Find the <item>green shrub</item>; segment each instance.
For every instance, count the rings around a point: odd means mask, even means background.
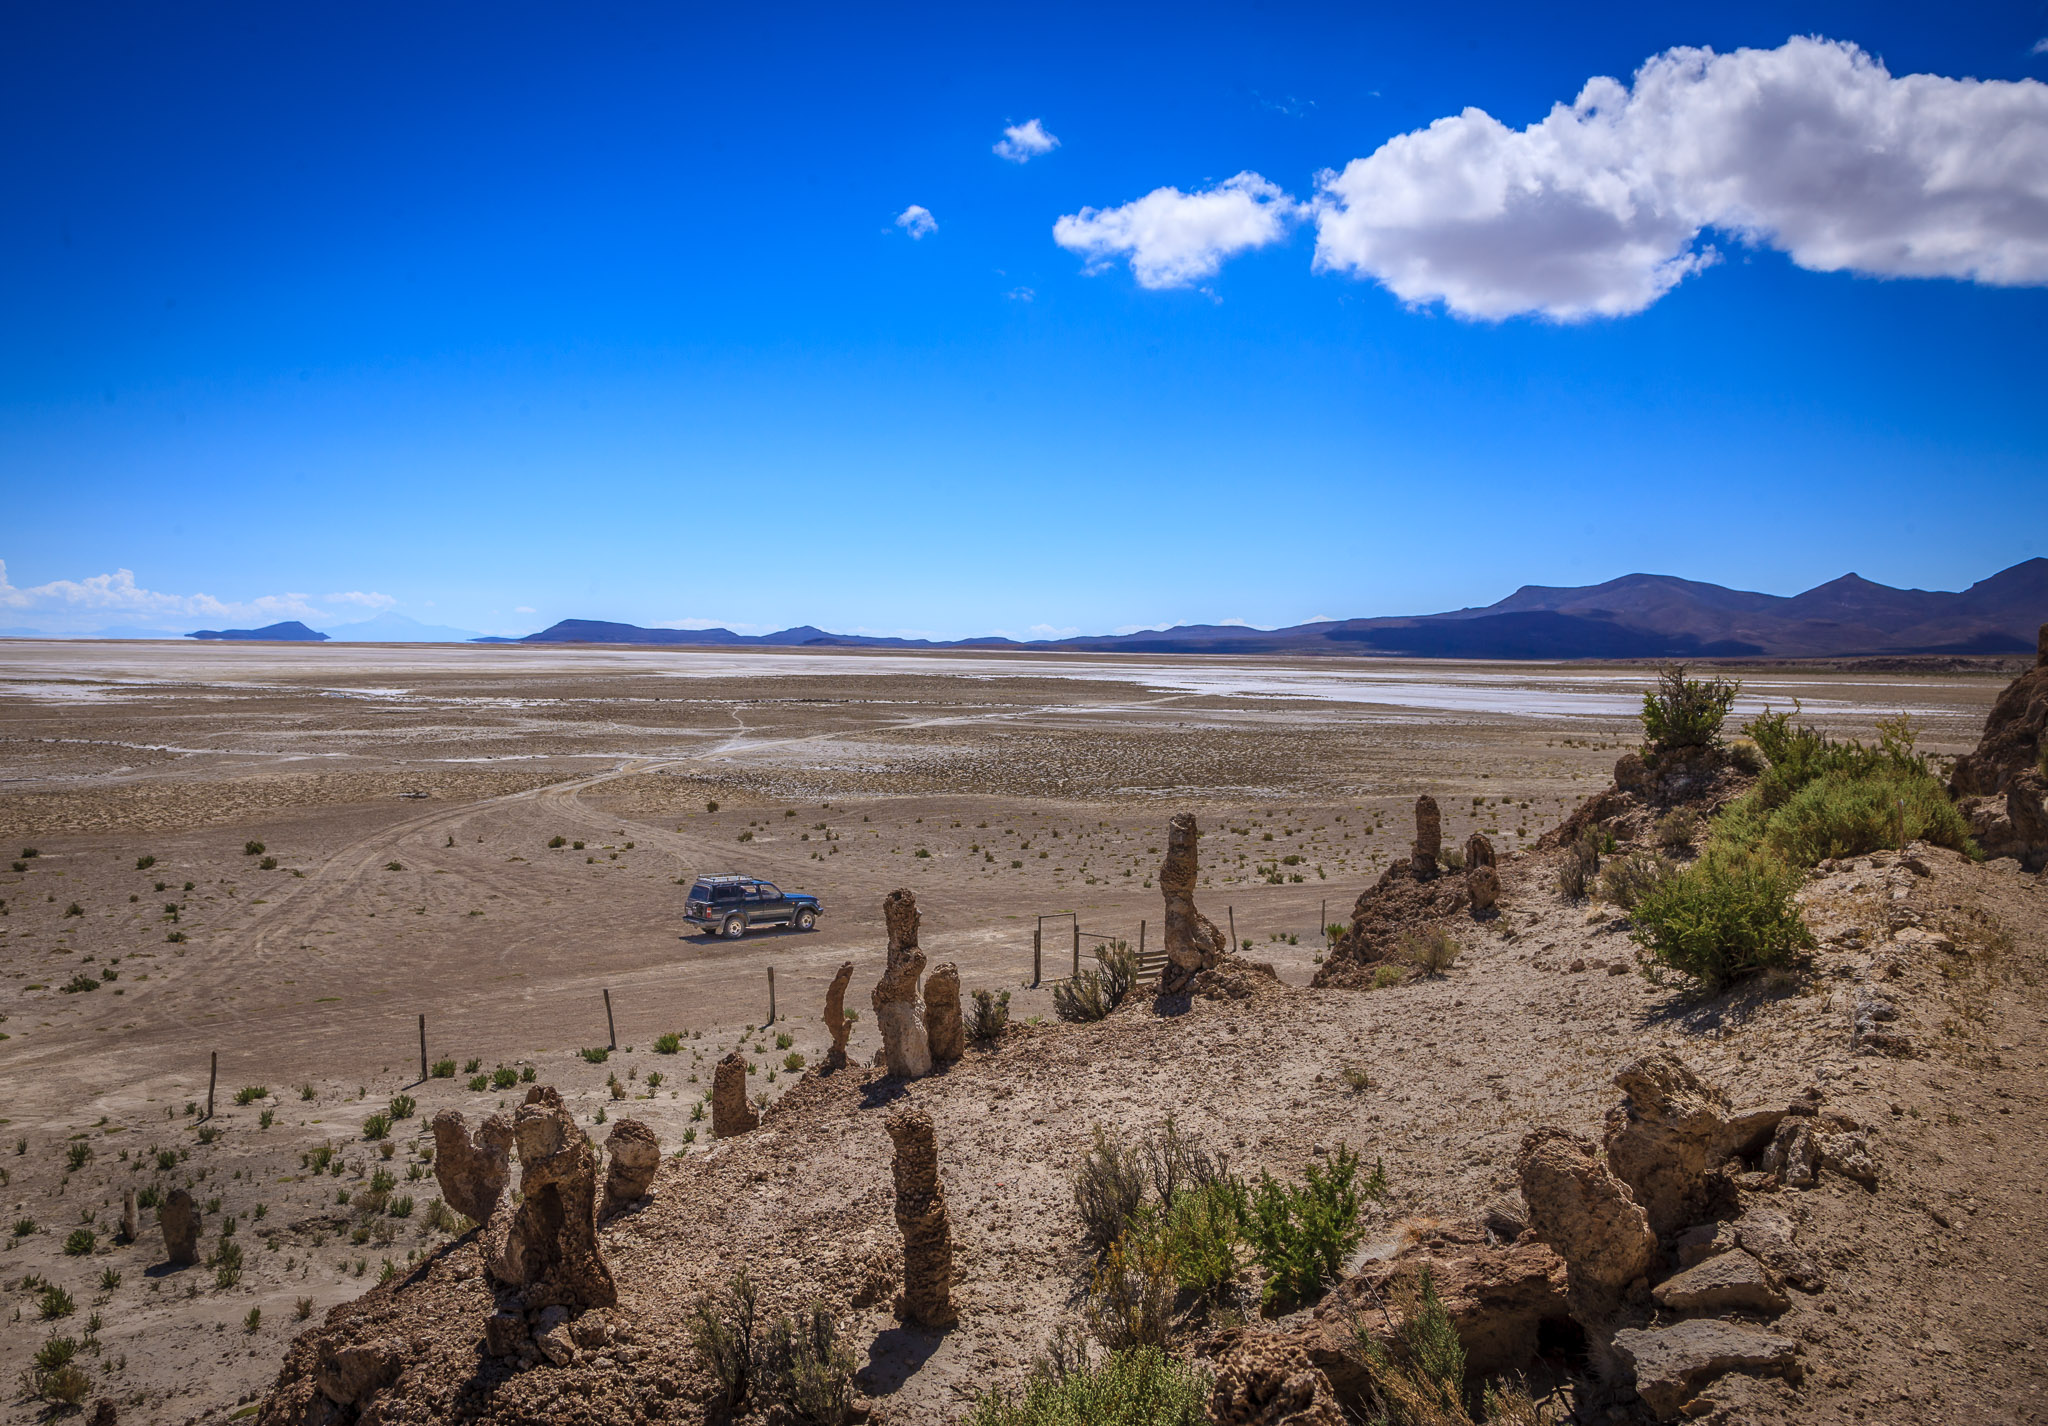
[[[71,1295],[62,1288],[53,1285],[44,1287],[38,1300],[38,1315],[43,1320],[51,1320],[70,1315],[75,1311],[75,1302]]]
[[[1438,978],[1455,963],[1461,948],[1446,928],[1438,924],[1409,929],[1398,938],[1395,954],[1397,958],[1421,971],[1427,977]]]
[[[1208,1420],[1207,1406],[1212,1384],[1209,1372],[1149,1346],[1111,1352],[1096,1360],[1083,1340],[1062,1330],[1036,1365],[1021,1397],[998,1390],[981,1395],[966,1419],[966,1426],[1199,1426]]]
[[[81,972],[59,988],[62,993],[70,994],[97,990],[100,986],[100,981]]]
[[[378,1112],[369,1116],[363,1121],[362,1134],[364,1139],[373,1141],[385,1138],[391,1129],[392,1119],[388,1113]]]
[[[408,1094],[400,1093],[389,1100],[388,1111],[389,1116],[394,1122],[413,1117],[417,1107],[414,1097]]]
[[[806,1426],[842,1426],[851,1417],[857,1361],[841,1340],[834,1315],[821,1303],[813,1303],[798,1321],[783,1317],[771,1328],[760,1352],[759,1375],[765,1394],[781,1404],[790,1417]]]
[[[67,1146],[66,1157],[68,1167],[72,1172],[80,1169],[94,1156],[90,1144],[82,1142],[74,1142]]]
[[[70,1256],[87,1256],[92,1252],[96,1244],[96,1234],[92,1229],[80,1227],[68,1234],[63,1245],[64,1254]]]
[[[1676,871],[1676,867],[1662,855],[1653,852],[1637,851],[1624,858],[1610,862],[1600,874],[1597,893],[1604,900],[1626,911],[1633,911],[1644,895],[1653,890]]]
[[[1762,835],[1766,847],[1796,866],[1810,866],[1823,859],[1858,856],[1884,848],[1900,848],[1917,839],[1960,850],[1973,850],[1968,823],[1938,782],[1927,772],[1883,769],[1859,775],[1832,771],[1800,788],[1772,813]]]
[[[1661,669],[1656,687],[1645,692],[1641,720],[1653,752],[1713,746],[1719,742],[1721,725],[1740,690],[1739,682],[1717,679],[1695,680],[1687,677],[1687,665],[1677,664]]]
[[[155,865],[156,859],[153,855],[146,855],[137,859],[136,866],[136,870],[145,870]]]
[[[236,1105],[245,1105],[267,1097],[269,1092],[266,1086],[244,1086],[236,1092],[235,1101]]]
[[[996,992],[985,989],[977,989],[971,993],[972,1007],[970,1011],[968,1028],[970,1036],[980,1042],[990,1042],[999,1038],[1008,1023],[1010,994],[1007,990]]]
[[[265,850],[265,845],[261,841],[251,840],[245,843],[244,854],[251,856],[261,855]]]
[[[549,849],[557,849],[565,846],[567,839],[559,834],[550,838],[546,844]]]
[[[1087,1320],[1097,1339],[1112,1350],[1167,1345],[1177,1284],[1175,1264],[1162,1234],[1150,1231],[1128,1231],[1109,1248],[1096,1267],[1090,1285],[1086,1310]]]
[[[1240,1255],[1245,1245],[1245,1226],[1248,1216],[1248,1192],[1241,1180],[1228,1176],[1177,1192],[1160,1218],[1160,1236],[1180,1288],[1208,1297],[1218,1297],[1237,1279],[1242,1267]]]
[[[1377,1170],[1364,1186],[1357,1183],[1358,1155],[1347,1146],[1340,1146],[1326,1167],[1310,1164],[1302,1186],[1285,1186],[1263,1171],[1250,1196],[1247,1232],[1261,1267],[1268,1273],[1263,1299],[1273,1307],[1308,1301],[1321,1294],[1324,1284],[1339,1275],[1345,1257],[1364,1235],[1359,1216],[1363,1198],[1384,1196],[1384,1175]]]
[[[610,1051],[609,1047],[583,1048],[580,1052],[583,1059],[592,1064],[604,1064],[608,1058]]]
[[[1642,895],[1634,910],[1631,937],[1648,952],[1653,969],[1674,971],[1709,989],[1764,969],[1789,965],[1815,944],[1791,897],[1803,882],[1802,874],[1770,854],[1716,843],[1695,864],[1668,877]]]
[[[656,1053],[665,1054],[677,1054],[681,1047],[681,1036],[672,1032],[659,1035],[654,1042],[653,1047]]]
[[[468,1081],[468,1089],[473,1092],[484,1092],[490,1089],[490,1074],[479,1073],[472,1076]]]
[[[699,1297],[692,1307],[690,1328],[692,1343],[703,1366],[717,1387],[714,1404],[731,1413],[744,1404],[755,1379],[757,1349],[754,1338],[758,1296],[743,1266],[730,1278],[723,1293],[717,1297],[707,1294]]]
[[[1681,807],[1661,816],[1654,825],[1653,838],[1657,846],[1669,851],[1689,851],[1705,834],[1705,821],[1695,810]]]
[[[1104,1250],[1116,1241],[1143,1203],[1147,1172],[1141,1151],[1119,1132],[1098,1123],[1093,1126],[1093,1144],[1076,1172],[1073,1187],[1089,1244]]]
[[[1099,1021],[1109,1015],[1130,993],[1137,976],[1137,957],[1126,942],[1120,939],[1096,946],[1094,954],[1099,968],[1084,971],[1070,979],[1053,985],[1054,1010],[1060,1019],[1077,1022]]]
[[[1364,1399],[1373,1421],[1411,1426],[1463,1426],[1476,1420],[1507,1421],[1540,1419],[1499,1410],[1500,1398],[1493,1390],[1482,1391],[1480,1411],[1476,1416],[1468,1409],[1465,1379],[1466,1355],[1454,1326],[1437,1293],[1430,1269],[1422,1268],[1419,1293],[1402,1304],[1403,1309],[1391,1343],[1383,1345],[1368,1329],[1368,1319],[1354,1317],[1351,1328],[1357,1356],[1364,1362]]]

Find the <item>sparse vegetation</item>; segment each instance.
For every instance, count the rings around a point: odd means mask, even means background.
[[[1247,1233],[1267,1278],[1263,1296],[1269,1305],[1282,1306],[1319,1297],[1325,1283],[1338,1275],[1345,1257],[1364,1235],[1359,1219],[1363,1200],[1386,1196],[1384,1172],[1378,1166],[1363,1184],[1357,1182],[1358,1155],[1341,1144],[1325,1166],[1309,1164],[1301,1186],[1283,1185],[1263,1170],[1250,1195]]]
[[[1137,1347],[1096,1357],[1082,1337],[1063,1329],[1050,1343],[1046,1354],[1037,1362],[1021,1397],[997,1390],[979,1396],[965,1426],[1197,1426],[1206,1421],[1212,1379],[1206,1370],[1173,1357],[1156,1347]]]
[[[267,1097],[269,1092],[266,1086],[245,1086],[237,1090],[235,1097],[235,1104],[244,1106]]]
[[[147,870],[155,865],[157,859],[152,855],[145,855],[138,858],[135,865],[137,870]]]
[[[592,1064],[602,1064],[607,1061],[610,1051],[608,1047],[583,1048],[580,1052],[583,1059]]]
[[[93,1229],[81,1227],[68,1234],[63,1245],[63,1253],[68,1256],[89,1256],[97,1243],[96,1235]]]
[[[259,856],[266,850],[263,842],[255,840],[245,842],[244,855],[251,856]]]
[[[456,1062],[452,1059],[443,1059],[435,1060],[431,1067],[431,1078],[443,1079],[454,1079],[456,1072]]]
[[[744,1266],[730,1278],[721,1294],[701,1296],[692,1307],[690,1327],[692,1346],[718,1389],[714,1404],[730,1412],[744,1405],[754,1382],[758,1296]]]
[[[1721,726],[1740,691],[1741,683],[1717,678],[1698,680],[1687,677],[1687,665],[1677,664],[1661,669],[1656,687],[1645,692],[1641,720],[1653,753],[1712,746],[1719,743]]]
[[[1142,1151],[1116,1130],[1098,1123],[1092,1126],[1093,1145],[1084,1157],[1074,1179],[1074,1193],[1089,1244],[1104,1251],[1114,1243],[1143,1204],[1147,1173]]]
[[[400,1121],[412,1117],[416,1111],[416,1102],[413,1096],[401,1092],[390,1100],[388,1106],[388,1116],[393,1121]]]
[[[679,1034],[671,1032],[658,1035],[654,1042],[653,1049],[660,1054],[675,1054],[679,1052],[682,1042]]]
[[[369,1116],[363,1121],[362,1132],[363,1139],[372,1141],[384,1139],[390,1131],[392,1119],[388,1112],[378,1112]]]
[[[75,1310],[75,1302],[70,1293],[55,1285],[46,1285],[42,1290],[38,1299],[38,1314],[41,1319],[47,1321],[71,1315]]]
[[[759,1374],[764,1394],[780,1405],[790,1418],[804,1426],[841,1426],[851,1417],[857,1359],[841,1340],[834,1315],[821,1303],[813,1303],[799,1319],[780,1318],[769,1331],[760,1353]]]
[[[1008,1023],[1010,994],[1007,990],[996,992],[986,989],[976,989],[970,994],[971,1006],[968,1019],[968,1032],[975,1041],[986,1043],[998,1039]]]
[[[1676,872],[1676,866],[1658,852],[1636,851],[1621,859],[1610,861],[1599,876],[1597,892],[1600,898],[1626,911],[1633,911],[1644,897]]]
[[[1120,938],[1095,947],[1096,968],[1084,970],[1067,981],[1056,983],[1052,989],[1055,1013],[1063,1020],[1081,1022],[1101,1020],[1117,1008],[1128,995],[1135,982],[1138,968],[1136,953]]]
[[[1444,926],[1432,924],[1427,926],[1412,928],[1401,935],[1396,946],[1396,957],[1432,978],[1440,977],[1455,964],[1462,948]]]

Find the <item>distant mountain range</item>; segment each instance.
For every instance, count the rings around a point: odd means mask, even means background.
[[[685,630],[572,619],[519,639],[479,640],[493,643],[781,647],[974,648],[1161,653],[1310,653],[1502,660],[1613,658],[1804,657],[2031,654],[2039,626],[2048,621],[2048,559],[2035,557],[1957,592],[1895,589],[1850,574],[1788,598],[1659,575],[1635,574],[1585,587],[1525,586],[1493,605],[1422,616],[1346,619],[1264,630],[1234,625],[1190,625],[1137,633],[1027,642],[998,638],[934,641],[835,634],[807,625],[763,635],[742,635],[723,628]]]
[[[316,642],[329,640],[328,634],[313,630],[301,622],[295,620],[281,622],[255,629],[205,630],[193,632],[185,637],[203,640],[249,641],[265,642],[300,641]]]

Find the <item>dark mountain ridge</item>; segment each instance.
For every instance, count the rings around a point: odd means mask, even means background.
[[[327,641],[330,635],[311,629],[298,620],[281,622],[255,629],[204,630],[191,633],[185,637],[203,640],[253,641]]]
[[[726,629],[664,629],[588,620],[566,620],[515,642],[720,646],[929,648],[993,648],[1150,653],[1314,653],[1507,660],[1520,659],[1769,657],[1804,658],[1882,655],[1987,655],[2032,653],[2038,626],[2048,621],[2048,559],[2035,557],[1957,592],[1896,589],[1849,574],[1794,596],[1776,596],[1661,575],[1635,574],[1584,587],[1524,586],[1495,604],[1430,615],[1336,620],[1265,631],[1238,625],[1193,625],[1125,634],[1024,642],[995,637],[939,641],[833,634],[808,625],[764,635],[742,635]]]

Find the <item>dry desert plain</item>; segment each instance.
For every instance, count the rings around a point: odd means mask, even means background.
[[[0,1412],[37,1419],[15,1376],[53,1332],[88,1341],[82,1361],[127,1422],[215,1421],[254,1411],[291,1339],[323,1312],[444,1249],[421,1135],[437,1108],[509,1109],[523,1075],[555,1086],[582,1122],[631,1112],[686,1157],[664,1168],[651,1213],[681,1214],[658,1256],[673,1279],[720,1281],[756,1214],[771,1302],[834,1288],[825,1265],[886,1246],[888,1142],[787,1134],[792,1163],[739,1175],[726,1151],[770,1154],[773,1128],[713,1150],[700,1108],[718,1055],[749,1046],[761,1097],[804,1083],[827,1041],[818,1016],[832,971],[854,959],[856,1008],[883,962],[882,896],[916,890],[928,960],[957,962],[965,987],[1008,989],[1013,1018],[1051,1017],[1048,989],[1031,985],[1038,918],[1047,982],[1100,936],[1158,936],[1157,869],[1171,812],[1202,819],[1200,906],[1296,988],[1314,973],[1322,932],[1408,843],[1417,793],[1442,804],[1447,846],[1481,829],[1503,850],[1509,929],[1477,932],[1450,978],[1386,992],[1300,991],[1295,1033],[1219,1019],[1180,1063],[1164,1021],[1105,1078],[1086,1063],[1105,1026],[1035,1031],[1013,1105],[930,1081],[963,1265],[963,1326],[939,1343],[906,1348],[871,1307],[864,1381],[880,1420],[950,1421],[987,1382],[1017,1379],[1084,1277],[1064,1179],[1095,1117],[1146,1127],[1174,1108],[1248,1170],[1287,1174],[1340,1140],[1383,1159],[1396,1190],[1385,1218],[1466,1211],[1512,1187],[1513,1144],[1536,1121],[1597,1129],[1615,1066],[1647,1046],[1676,1044],[1744,1096],[1795,1091],[1819,1076],[1958,1144],[1924,1150],[1955,1171],[1926,1231],[1960,1238],[1978,1210],[2039,1214],[2039,1188],[1962,1171],[1998,1073],[2039,1093],[2040,1001],[2028,973],[1978,985],[1962,1060],[1849,1061],[1827,978],[1773,1002],[1692,1019],[1637,975],[1568,975],[1566,959],[1624,962],[1628,943],[1546,891],[1518,853],[1608,781],[1618,751],[1634,744],[1645,668],[1315,660],[518,647],[264,646],[0,642],[0,1167],[6,1168]],[[2039,1419],[2040,1253],[2027,1247],[1920,1244],[1972,1285],[1902,1297],[1881,1264],[1809,1311],[1833,1361],[1828,1411],[1880,1419]],[[2007,674],[1747,669],[1739,714],[1795,701],[1832,734],[1869,736],[1877,719],[1911,711],[1934,752],[1966,751]],[[756,874],[823,899],[818,930],[708,941],[680,922],[684,883],[719,870]],[[137,1243],[116,1243],[123,1189],[189,1185],[205,1206],[207,1266],[168,1272],[150,1213]],[[1942,894],[2039,913],[2010,872],[1953,861]],[[1842,1312],[1858,1292],[1880,1294],[1898,1328],[1858,1347]],[[380,1141],[363,1138],[363,1120],[402,1093],[418,1106]],[[732,1190],[715,1206],[684,1185],[697,1162]],[[1371,1065],[1370,1094],[1339,1093],[1339,1064]],[[457,1071],[420,1082],[419,1015],[429,1057]],[[858,1065],[878,1044],[864,1015],[851,1042]],[[242,1245],[239,1273],[218,1270],[226,1241]],[[1999,1151],[2039,1169],[2039,1144]],[[380,1214],[357,1211],[381,1174]],[[51,1286],[73,1307],[44,1321]],[[202,1114],[216,1054],[215,1115]]]

